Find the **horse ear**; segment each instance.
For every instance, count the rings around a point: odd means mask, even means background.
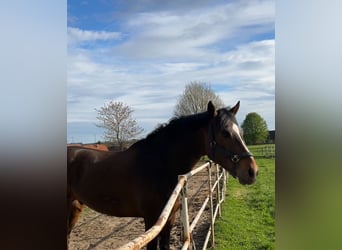
[[[235,116],[237,112],[238,112],[240,104],[240,101],[238,101],[236,105],[229,110],[231,112],[232,112]]]
[[[214,105],[211,101],[209,101],[207,106],[207,110],[212,117],[216,116],[216,113],[217,115],[216,109]]]

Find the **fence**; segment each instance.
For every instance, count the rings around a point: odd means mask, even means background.
[[[252,151],[255,158],[274,158],[276,153],[275,150],[275,144],[265,144],[267,145],[253,146],[255,147],[251,146],[250,148]]]
[[[165,224],[176,201],[180,194],[181,200],[181,218],[183,226],[183,244],[182,249],[188,249],[191,244],[191,235],[202,214],[209,202],[210,212],[210,226],[204,242],[203,249],[206,249],[210,239],[212,247],[215,243],[214,232],[214,225],[217,215],[221,216],[221,203],[225,200],[226,184],[228,176],[225,170],[212,162],[210,161],[184,175],[180,175],[179,178],[178,183],[175,188],[156,223],[147,231],[130,242],[119,248],[119,250],[139,249],[145,246],[159,234]],[[192,177],[207,168],[209,191],[207,196],[201,207],[190,225],[188,209],[188,197],[187,193],[188,183]],[[216,168],[215,181],[213,184],[212,176],[212,172],[211,168],[214,164]],[[215,194],[216,198],[215,206],[214,207],[213,194]]]

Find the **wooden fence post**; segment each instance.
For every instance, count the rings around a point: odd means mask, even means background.
[[[208,180],[209,186],[209,194],[210,210],[210,214],[211,226],[210,224],[211,230],[211,247],[213,247],[215,246],[214,229],[214,209],[213,205],[212,188],[211,171],[212,162],[210,162],[210,164],[208,168],[208,176],[209,182]]]
[[[227,184],[229,176],[229,175],[225,169],[221,168],[223,172],[223,186],[222,193],[223,201],[225,201],[225,199],[227,188]]]
[[[182,249],[188,249],[188,246],[191,250],[190,245],[191,241],[190,236],[189,214],[188,211],[187,190],[188,186],[187,182],[187,178],[185,175],[185,183],[181,191],[181,219],[183,227],[183,240],[185,244],[184,244]]]
[[[216,194],[216,206],[218,206],[218,215],[220,219],[221,216],[221,195],[220,191],[221,193],[220,184],[220,175],[219,168],[218,164],[215,164],[216,168],[216,179],[217,183]]]

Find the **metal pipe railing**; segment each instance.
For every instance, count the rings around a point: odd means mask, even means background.
[[[158,235],[166,223],[172,209],[185,182],[185,178],[180,178],[173,192],[163,210],[160,216],[154,226],[153,226],[148,230],[144,233],[128,243],[117,249],[122,250],[126,250],[130,249],[134,250],[139,249],[145,246],[146,245]]]
[[[210,210],[210,224],[203,247],[205,250],[210,239],[212,248],[215,244],[214,231],[214,223],[218,213],[221,217],[221,204],[224,200],[225,195],[227,178],[226,171],[222,169],[222,173],[220,175],[218,166],[216,163],[216,172],[214,185],[212,182],[212,176],[211,167],[213,163],[210,161],[183,175],[179,176],[177,184],[155,225],[141,235],[118,249],[120,250],[139,249],[145,246],[157,236],[165,225],[175,203],[180,194],[181,196],[181,218],[183,226],[183,237],[184,243],[181,249],[188,249],[191,245],[191,235],[202,214],[209,202]],[[204,170],[207,167],[208,179],[208,194],[200,209],[193,220],[190,225],[188,209],[187,185],[188,181],[191,177]],[[213,194],[216,190],[216,203],[214,209],[213,200]],[[220,185],[220,181],[222,181],[223,185]]]

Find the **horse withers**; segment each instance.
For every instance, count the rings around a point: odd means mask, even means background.
[[[67,201],[68,214],[67,223],[68,236],[76,222],[84,204],[94,210],[108,215],[122,217],[143,217],[146,231],[155,224],[178,180],[178,175],[184,174],[192,170],[201,157],[206,155],[212,160],[220,165],[242,184],[251,184],[255,182],[258,171],[258,167],[252,155],[245,144],[235,116],[238,111],[240,103],[231,108],[216,109],[210,101],[206,112],[173,119],[167,124],[159,127],[145,138],[137,142],[125,151],[119,152],[107,152],[77,147],[68,147],[67,152],[68,156]],[[177,201],[166,224],[158,236],[147,245],[147,250],[158,249],[169,249],[170,232],[175,218],[175,213],[179,206]]]

